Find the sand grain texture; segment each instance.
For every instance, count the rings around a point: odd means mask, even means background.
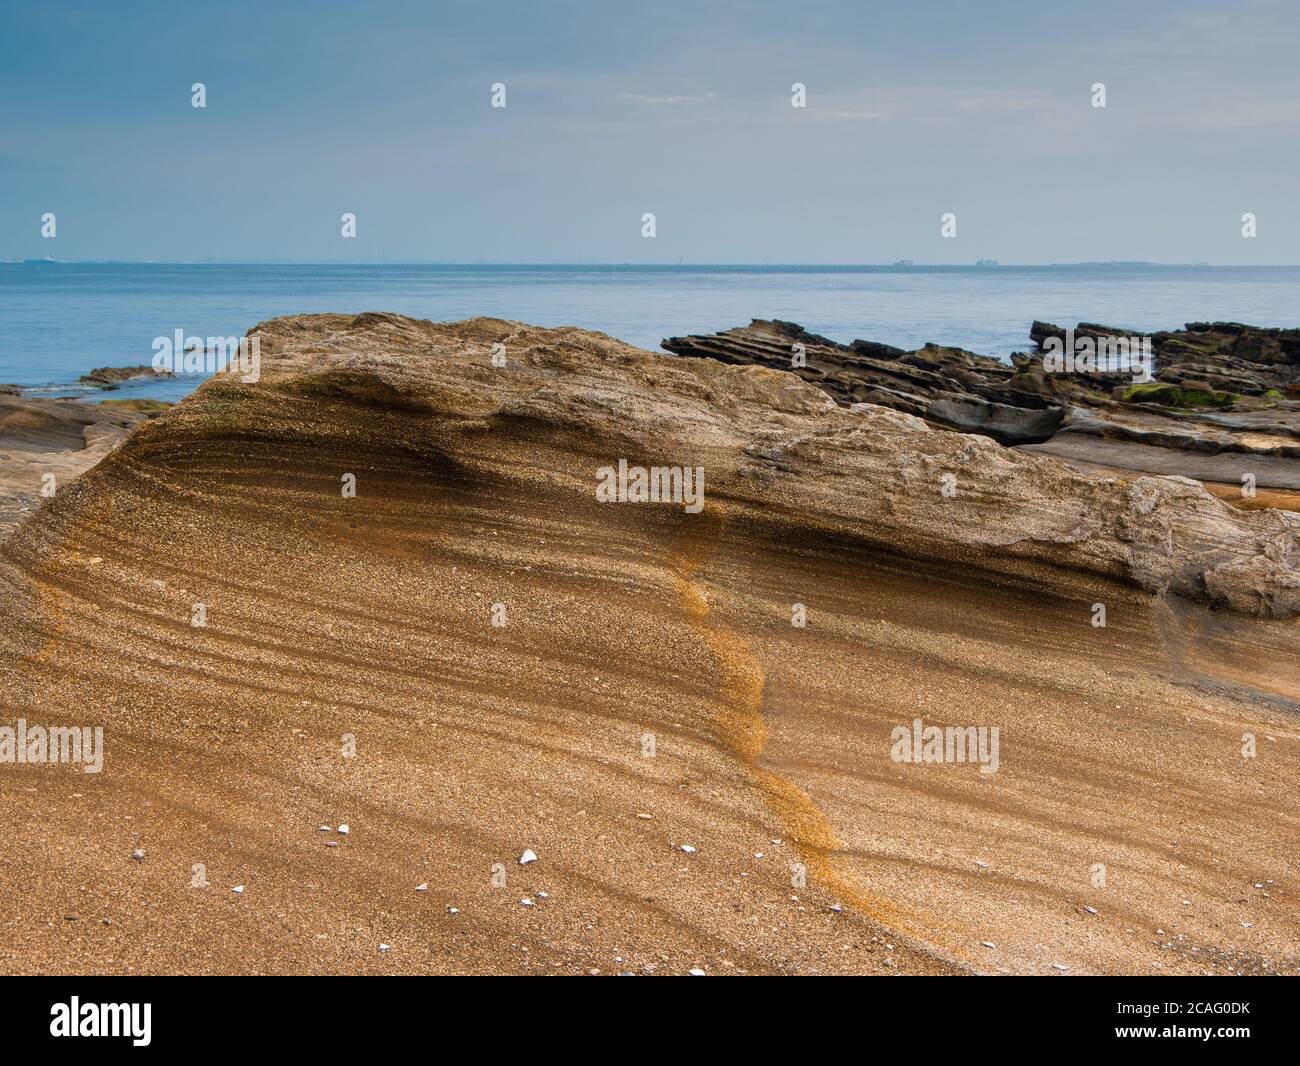
[[[130,439],[21,526],[0,550],[1,722],[104,725],[107,749],[102,775],[48,766],[0,766],[0,971],[200,973],[903,973],[1295,971],[1300,964],[1297,869],[1297,515],[1230,509],[1189,481],[1148,477],[1123,485],[873,406],[849,411],[786,373],[646,353],[597,334],[481,319],[444,326],[370,313],[278,319],[260,326],[263,380],[252,386],[222,374]],[[889,730],[912,721],[1001,726],[1001,770],[890,762]],[[596,469],[617,462],[705,467],[706,508],[596,502]],[[1259,757],[1240,756],[1245,731],[1259,734]],[[791,627],[791,604],[807,605],[808,628]],[[1090,625],[1096,601],[1108,604],[1108,628]]]

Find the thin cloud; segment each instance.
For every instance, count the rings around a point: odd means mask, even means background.
[[[718,94],[713,90],[700,95],[655,95],[626,92],[619,93],[619,98],[631,102],[651,106],[674,106],[687,104],[707,102],[716,99]]]

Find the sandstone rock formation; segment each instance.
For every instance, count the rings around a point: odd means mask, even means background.
[[[158,369],[149,364],[131,367],[107,367],[95,368],[79,377],[79,382],[106,389],[116,389],[122,382],[144,377],[174,377],[172,370]]]
[[[1148,337],[1154,359],[1154,382],[1137,386],[1120,374],[1093,379],[1112,392],[1105,400],[1073,385],[1067,375],[1053,375],[1074,390],[1070,412],[1059,434],[1031,450],[1082,464],[1084,468],[1117,468],[1188,476],[1202,481],[1235,503],[1252,506],[1257,496],[1242,494],[1243,483],[1275,491],[1263,497],[1274,505],[1300,511],[1300,330],[1263,329],[1234,323],[1190,323],[1183,331],[1151,333]],[[1073,334],[1102,342],[1117,336],[1141,336],[1111,327],[1080,323]],[[1045,380],[1040,356],[1015,357],[1021,376]],[[1066,337],[1063,328],[1035,321],[1030,336],[1042,346],[1050,337]]]
[[[0,547],[0,679],[11,719],[104,726],[104,772],[8,765],[0,777],[0,922],[8,931],[0,969],[175,972],[868,973],[1006,972],[1274,972],[1299,966],[1292,863],[1297,799],[1296,515],[1232,510],[1184,479],[1095,477],[876,405],[846,407],[787,372],[644,352],[599,334],[480,318],[448,325],[366,314],[288,317],[261,324],[261,381],[220,373],[47,503]],[[893,761],[890,731],[914,721],[1002,728],[1000,769]],[[597,470],[618,463],[704,468],[706,505],[597,503]],[[1117,872],[1104,895],[1090,885],[1088,864],[1099,854]],[[1241,771],[1242,732],[1259,734],[1264,756]],[[1242,888],[1268,878],[1285,896]]]
[[[1192,324],[1184,332],[1149,334],[1156,370],[1154,383],[1136,386],[1132,373],[1046,373],[1043,352],[1013,354],[1011,364],[932,343],[912,353],[860,339],[846,346],[787,322],[759,320],[715,335],[669,338],[662,345],[670,352],[788,370],[823,389],[840,403],[871,402],[915,415],[936,426],[961,430],[1064,459],[1086,470],[1181,475],[1204,481],[1230,501],[1252,507],[1255,497],[1240,492],[1244,476],[1285,505],[1300,509],[1300,364],[1300,331],[1259,329],[1230,323]],[[1073,337],[1104,341],[1117,336],[1147,336],[1096,324],[1079,323]],[[1062,327],[1035,321],[1030,336],[1037,344],[1068,336]]]
[[[1206,323],[1188,323],[1181,331],[1162,331],[1148,334],[1090,323],[1079,323],[1074,329],[1074,336],[1102,340],[1123,336],[1149,337],[1159,368],[1156,376],[1160,381],[1178,384],[1187,381],[1205,383],[1224,393],[1260,396],[1271,390],[1283,390],[1300,395],[1300,329],[1273,329],[1226,322]],[[1041,348],[1050,337],[1065,338],[1066,330],[1053,324],[1036,321],[1031,325],[1030,338]]]
[[[125,405],[103,405],[25,396],[17,388],[7,393],[0,387],[0,539],[37,506],[49,474],[56,484],[68,483],[93,466],[124,439],[128,432],[148,415]]]
[[[914,352],[860,339],[846,346],[787,322],[755,320],[747,327],[739,327],[715,335],[669,338],[661,346],[674,354],[711,358],[738,365],[755,364],[790,372],[820,387],[842,404],[865,402],[889,407],[953,428],[981,432],[1007,444],[1047,440],[1061,424],[1064,409],[1049,398],[1012,389],[1015,369],[993,358],[931,344]]]

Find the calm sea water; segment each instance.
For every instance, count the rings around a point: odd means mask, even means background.
[[[238,335],[263,319],[290,313],[386,310],[440,321],[487,314],[546,326],[575,325],[598,330],[653,351],[666,336],[722,330],[757,317],[789,319],[837,340],[869,339],[911,348],[931,340],[1003,357],[1028,347],[1028,328],[1034,317],[1067,325],[1089,320],[1143,331],[1178,327],[1192,320],[1233,320],[1268,326],[1300,326],[1300,268],[1116,265],[1041,267],[738,267],[139,264],[36,264],[0,264],[0,380],[62,392],[91,367],[149,363],[153,339],[180,330],[203,336]],[[109,395],[178,399],[197,385],[197,378],[126,387]]]

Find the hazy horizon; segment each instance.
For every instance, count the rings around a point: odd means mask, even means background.
[[[908,258],[924,265],[961,265],[984,257],[1021,265],[1145,261],[1175,264],[1280,265],[1296,259],[1300,241],[1293,177],[1300,169],[1300,14],[1282,0],[1247,0],[1203,6],[1161,0],[1139,7],[1113,0],[1058,11],[1018,0],[986,4],[731,3],[703,8],[681,0],[633,9],[590,3],[459,5],[318,3],[307,13],[243,3],[192,10],[150,0],[122,8],[57,0],[0,12],[0,95],[8,120],[0,141],[0,258],[75,261],[381,263],[872,265]],[[944,214],[955,215],[955,237],[940,236]],[[343,237],[343,214],[355,215],[355,237]],[[655,236],[642,237],[644,214],[655,214]],[[53,240],[41,237],[45,215],[55,216]],[[1254,215],[1255,237],[1242,237],[1244,214]]]
[[[803,262],[761,261],[714,262],[531,260],[407,259],[374,260],[322,259],[155,259],[34,257],[25,259],[0,259],[0,265],[53,265],[255,266],[412,266],[558,268],[615,267],[681,269],[752,269],[763,268],[793,270],[913,269],[917,270],[938,269],[1038,269],[1084,267],[1133,267],[1231,269],[1300,269],[1300,263],[1235,263],[1139,260],[1085,260],[1066,262],[996,262],[984,265],[973,262]]]

